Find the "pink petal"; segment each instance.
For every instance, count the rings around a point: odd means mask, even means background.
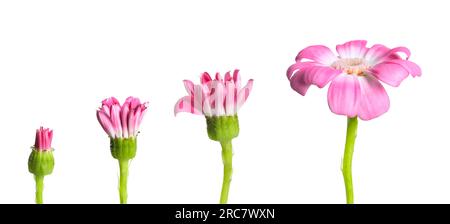
[[[140,108],[137,108],[135,112],[134,127],[134,133],[135,137],[137,135],[139,131],[139,127],[141,119],[142,111]]]
[[[115,134],[114,129],[109,117],[107,116],[105,112],[101,111],[97,111],[97,118],[100,124],[106,133],[111,137],[115,137]]]
[[[370,120],[379,116],[383,114],[388,111],[390,105],[389,98],[384,88],[379,81],[369,75],[363,77],[359,77],[360,86],[361,90],[361,94],[359,100],[359,107],[358,116],[363,120]]]
[[[210,97],[213,102],[211,102],[212,108],[212,114],[218,116],[224,115],[225,113],[224,103],[225,95],[224,85],[219,81],[214,81],[213,84],[211,91],[212,95]]]
[[[220,74],[217,72],[215,76],[215,80],[218,81],[222,81],[223,80]]]
[[[128,130],[128,125],[129,107],[129,102],[125,102],[122,107],[121,112],[120,110],[121,125],[124,139],[129,137]]]
[[[237,106],[236,110],[239,110],[243,105],[246,101],[248,97],[249,96],[253,86],[253,79],[250,79],[246,85],[240,90],[239,91],[237,98]]]
[[[139,118],[138,119],[138,127],[141,125],[143,118],[147,111],[147,103],[145,103],[141,108],[141,113]]]
[[[337,70],[330,67],[318,66],[309,66],[295,72],[291,79],[291,87],[296,91],[302,95],[305,95],[309,87],[313,84],[320,88],[322,88],[327,84],[336,76],[342,73],[340,70]]]
[[[208,73],[206,72],[204,72],[201,76],[201,84],[204,84],[209,82],[213,80],[212,79]]]
[[[214,115],[211,113],[213,112],[212,109],[212,104],[211,106],[212,101],[209,95],[205,95],[204,98],[202,108],[203,114],[206,116],[210,116]]]
[[[121,106],[117,104],[118,105],[112,105],[111,110],[111,115],[110,119],[116,134],[118,137],[122,137],[122,130],[120,113],[121,109]]]
[[[115,104],[119,104],[119,102],[115,97],[112,97],[108,98],[102,101],[102,105],[107,105],[109,107]]]
[[[329,48],[325,46],[321,45],[313,45],[315,46],[310,46],[300,51],[296,58],[296,62],[302,62],[303,59],[309,59],[315,62],[317,62],[324,65],[330,65],[337,60],[337,58]]]
[[[367,42],[368,41],[362,40],[353,40],[355,41],[350,41],[345,43],[341,45],[336,45],[336,49],[341,58],[362,58],[366,53],[368,49],[366,46]]]
[[[51,145],[53,137],[53,130],[49,130],[48,137],[47,135],[48,140],[48,144],[47,149],[51,149]]]
[[[35,145],[34,143],[35,148],[39,148],[40,142],[40,134],[39,129],[36,130],[35,139]]]
[[[369,71],[370,73],[380,80],[391,86],[398,87],[403,80],[409,75],[408,71],[401,65],[395,63],[383,62],[379,64],[378,64]]]
[[[195,85],[194,88],[194,101],[193,103],[194,111],[197,111],[193,114],[202,114],[202,105],[204,101],[205,92],[203,86],[201,85]]]
[[[138,133],[135,133],[136,129],[136,122],[135,109],[131,108],[129,112],[128,121],[127,127],[128,125],[128,132],[129,136],[134,136]]]
[[[366,55],[365,53],[364,58],[368,61],[370,65],[374,65],[378,63],[380,59],[382,59],[390,50],[389,48],[385,46],[380,44],[376,44],[367,50]]]
[[[194,114],[202,114],[201,112],[197,110],[194,106],[194,97],[192,96],[186,96],[182,98],[178,100],[179,101],[175,104],[174,113],[176,115],[181,112],[186,112]]]
[[[226,82],[228,82],[232,80],[232,78],[229,70],[225,75],[224,80]]]
[[[345,115],[349,117],[353,117],[357,116],[358,108],[358,101],[360,93],[360,85],[357,76],[353,75],[342,74],[334,78],[329,87],[328,92],[328,104],[331,111],[336,114],[341,115]]]
[[[130,108],[135,109],[141,105],[141,103],[139,99],[139,98],[132,97],[128,97],[128,98],[127,101],[130,102]],[[128,99],[129,99],[131,100],[128,101]]]
[[[398,55],[399,51],[401,53],[404,53],[406,56],[406,60],[408,60],[411,54],[409,49],[405,47],[398,47],[391,49],[388,53],[388,55]]]
[[[420,67],[416,64],[413,62],[407,60],[397,59],[393,59],[386,62],[398,64],[402,66],[406,71],[414,77],[421,76],[422,72]]]
[[[290,80],[292,78],[296,71],[300,70],[307,67],[320,65],[314,62],[297,62],[289,67],[286,74],[288,79]]]
[[[239,70],[237,69],[235,69],[233,73],[233,80],[235,84],[236,88],[240,88],[241,82],[241,78],[239,74]]]
[[[235,93],[235,89],[236,91],[235,84],[232,82],[230,81],[226,83],[225,87],[225,91],[226,95],[224,101],[225,99],[224,105],[225,103],[225,109],[226,115],[232,115],[236,114],[237,110],[236,112]]]
[[[194,91],[194,85],[192,81],[188,80],[183,80],[184,85],[186,90],[188,93],[188,94],[193,95]]]
[[[39,133],[39,140],[38,149],[43,149],[44,147],[44,141],[45,141],[43,133],[43,129],[41,126]]]

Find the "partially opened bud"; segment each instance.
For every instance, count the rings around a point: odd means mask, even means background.
[[[110,149],[112,157],[119,161],[120,177],[119,183],[120,203],[127,204],[127,182],[129,161],[135,157],[137,149],[137,136],[139,133],[139,128],[143,118],[147,110],[148,104],[147,102],[141,103],[139,99],[135,97],[128,97],[122,106],[115,97],[111,97],[102,101],[102,106],[97,111],[97,118],[104,131],[107,133],[110,139]]]
[[[47,128],[40,127],[42,128],[36,130],[36,135],[35,144],[32,148],[32,151],[29,157],[28,162],[28,169],[30,173],[34,174],[35,179],[36,183],[36,203],[41,204],[43,203],[43,196],[44,176],[48,175],[52,173],[54,168],[54,159],[51,144],[53,136],[53,131]]]
[[[36,137],[35,144],[32,148],[32,151],[29,157],[28,162],[28,166],[29,172],[35,175],[43,176],[51,174],[53,172],[54,164],[53,150],[51,147],[51,143],[53,135],[53,131],[47,128],[45,130],[42,126],[41,128],[36,130]]]

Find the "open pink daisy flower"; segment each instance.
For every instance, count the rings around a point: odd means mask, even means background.
[[[287,72],[287,76],[293,89],[304,96],[311,85],[315,85],[322,88],[331,82],[328,91],[328,104],[331,111],[336,114],[351,117],[358,117],[364,120],[370,120],[379,116],[388,111],[390,105],[388,96],[383,86],[380,81],[397,88],[402,81],[410,75],[414,77],[421,75],[421,70],[418,65],[408,60],[410,56],[410,52],[408,48],[402,47],[398,47],[391,49],[381,44],[377,44],[369,48],[365,46],[368,43],[364,40],[355,40],[336,46],[337,56],[327,47],[322,45],[318,45],[310,46],[300,51],[296,58],[296,63],[290,66]],[[406,58],[402,58],[399,53],[405,54]]]

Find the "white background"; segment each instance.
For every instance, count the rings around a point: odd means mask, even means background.
[[[379,42],[390,47],[407,46],[412,52],[411,60],[422,66],[423,77],[406,79],[398,89],[386,86],[391,102],[390,111],[379,118],[366,122],[361,121],[354,156],[355,203],[450,203],[450,157],[449,58],[448,7],[445,1],[318,1],[146,1],[1,1],[0,10],[0,203],[34,203],[34,179],[27,169],[27,159],[34,141],[35,129],[42,125],[53,128],[56,166],[53,174],[45,179],[45,203],[118,203],[118,163],[109,154],[109,141],[96,119],[95,113],[102,99],[114,95],[122,102],[129,94],[150,101],[150,107],[141,127],[137,156],[130,166],[129,203],[218,203],[222,179],[222,163],[219,143],[207,139],[205,119],[201,116],[181,114],[174,118],[173,106],[185,93],[182,80],[189,79],[198,82],[201,71],[222,72],[239,68],[244,81],[254,78],[254,88],[239,114],[241,129],[240,136],[234,140],[234,172],[229,203],[345,203],[345,193],[340,164],[344,148],[346,118],[329,112],[326,99],[327,89],[312,87],[304,98],[291,89],[285,72],[301,49],[312,44],[324,44],[334,49],[335,45],[354,39],[367,39],[370,46]]]

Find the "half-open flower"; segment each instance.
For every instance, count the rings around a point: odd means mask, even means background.
[[[195,85],[190,80],[184,80],[184,85],[189,95],[178,100],[174,109],[175,114],[182,112],[186,112],[200,115],[202,114],[209,117],[212,116],[230,116],[235,115],[247,99],[251,91],[253,85],[253,81],[251,78],[245,86],[241,88],[241,78],[239,74],[239,70],[235,70],[232,75],[228,71],[223,79],[219,73],[216,73],[215,79],[213,80],[210,75],[206,72],[201,75],[200,84]]]
[[[184,80],[184,85],[189,95],[178,100],[174,109],[175,115],[180,112],[188,112],[193,114],[204,115],[206,119],[208,137],[212,140],[220,142],[222,149],[222,157],[224,165],[224,175],[220,203],[227,203],[232,171],[232,140],[239,135],[239,122],[237,112],[247,99],[251,91],[254,82],[251,78],[246,85],[241,88],[241,79],[239,74],[239,70],[234,70],[233,75],[228,71],[223,79],[219,73],[216,74],[214,81],[207,72],[201,74],[200,84],[194,85],[190,80]]]
[[[381,44],[377,44],[369,48],[366,47],[366,41],[362,40],[354,40],[335,47],[339,56],[335,56],[331,50],[326,46],[318,45],[308,47],[299,52],[296,58],[296,63],[289,67],[287,71],[287,76],[293,89],[304,96],[311,85],[315,85],[321,88],[331,82],[328,92],[328,103],[332,112],[350,117],[359,117],[364,120],[369,120],[377,117],[386,112],[389,108],[389,98],[385,90],[380,81],[397,88],[404,79],[410,75],[414,77],[421,75],[421,70],[419,66],[408,60],[410,56],[410,50],[404,47],[398,47],[391,49]],[[399,53],[406,54],[406,59],[402,58]]]

